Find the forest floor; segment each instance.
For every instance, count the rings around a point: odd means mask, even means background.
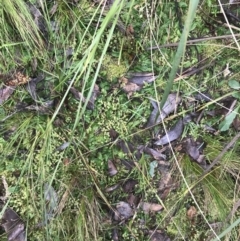
[[[2,0],[0,7],[0,132],[0,172],[1,240],[45,240],[49,241],[66,240],[70,241],[131,240],[169,241],[178,240],[240,240],[240,234],[238,229],[240,198],[239,172],[240,168],[239,147],[240,140],[239,91],[240,87],[239,56],[240,5],[236,1],[230,5],[227,1],[200,1],[190,31],[183,56],[166,101],[162,101],[185,24],[189,5],[186,1],[157,0],[109,1],[66,0],[50,1],[41,0],[17,1]]]

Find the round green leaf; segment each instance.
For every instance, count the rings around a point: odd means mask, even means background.
[[[234,80],[230,80],[228,83],[228,85],[232,88],[237,90],[240,89],[240,85],[238,81]]]

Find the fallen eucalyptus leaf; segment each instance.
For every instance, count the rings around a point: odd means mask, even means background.
[[[1,220],[1,225],[4,229],[7,234],[8,240],[9,241],[24,241],[26,240],[25,227],[23,222],[19,215],[14,211],[10,208],[7,208],[4,213]]]
[[[37,84],[44,79],[44,75],[43,74],[39,74],[36,78],[32,78],[27,84],[26,88],[29,93],[33,99],[34,100],[36,101],[37,99],[37,92],[36,87],[37,89]]]
[[[41,104],[41,105],[37,104],[35,105],[31,105],[24,108],[27,110],[29,110],[36,111],[42,114],[51,114],[52,112],[51,110],[53,106],[54,102],[54,100],[49,100],[47,101],[46,101],[42,103]]]
[[[147,214],[151,212],[158,212],[163,210],[163,206],[159,204],[153,203],[143,202],[142,201],[139,205],[144,212],[145,213]]]
[[[119,148],[126,154],[130,154],[134,152],[135,151],[135,147],[130,142],[126,142],[123,140],[119,140],[116,144],[118,148]]]
[[[174,93],[170,93],[161,111],[159,113],[159,107],[160,109],[158,102],[151,100],[151,103],[154,109],[151,114],[150,116],[147,124],[146,127],[148,127],[161,123],[164,118],[165,118],[176,109],[181,100],[181,98],[178,94]]]
[[[202,143],[198,143],[198,142],[193,140],[192,138],[188,138],[186,141],[186,151],[188,155],[204,169],[206,169],[206,165],[207,165],[205,157],[201,152],[201,149]]]
[[[95,84],[94,87],[92,94],[87,104],[87,108],[91,110],[95,109],[94,108],[94,104],[96,99],[100,93],[98,85]],[[71,93],[73,94],[74,98],[78,100],[83,102],[84,104],[86,101],[86,99],[81,92],[78,91],[75,87],[71,87],[70,90]]]
[[[164,145],[169,143],[179,138],[181,135],[183,131],[184,124],[183,123],[183,119],[180,119],[173,128],[168,131],[164,136],[154,143],[156,145]]]
[[[112,192],[119,188],[120,187],[120,183],[118,183],[114,185],[106,188],[105,191],[105,192],[109,193],[107,192]]]
[[[158,151],[148,147],[141,145],[139,146],[137,147],[139,148],[137,148],[140,153],[144,153],[150,155],[156,160],[164,160],[166,159],[166,155],[165,155]]]
[[[16,88],[16,86],[5,86],[7,87],[2,87],[0,90],[0,105],[2,105],[12,94]]]
[[[39,29],[43,36],[47,39],[48,37],[47,25],[44,17],[40,11],[34,4],[28,3],[29,8],[31,15],[32,13],[33,19],[36,25]]]
[[[125,167],[126,169],[131,171],[136,165],[135,164],[133,161],[125,160],[121,160],[121,162]]]
[[[129,203],[131,207],[136,208],[138,206],[140,199],[141,199],[139,195],[135,195],[132,193],[130,193],[127,198],[127,202]]]
[[[171,241],[171,239],[163,232],[165,231],[157,230],[150,230],[149,232],[149,236],[151,241]]]
[[[139,86],[143,86],[146,83],[150,83],[154,81],[157,77],[152,73],[146,73],[142,72],[144,73],[132,73],[128,74],[131,76],[128,78],[128,82],[136,84]]]
[[[202,93],[200,92],[194,95],[195,100],[197,100],[203,102],[210,101],[211,99],[211,95],[207,93]]]
[[[116,209],[114,213],[114,218],[116,221],[120,221],[128,219],[133,216],[134,212],[130,205],[126,202],[121,201],[116,205]]]
[[[71,143],[72,142],[65,142],[54,150],[56,151],[54,152],[58,151],[62,151],[66,149]]]
[[[175,126],[168,131],[164,136],[154,143],[156,145],[164,145],[173,141],[179,138],[181,135],[183,131],[184,126],[192,120],[192,116],[191,115],[187,115],[185,116],[177,122]]]
[[[44,198],[46,203],[47,209],[46,207],[46,212],[45,217],[44,224],[48,224],[47,223],[50,219],[54,217],[54,212],[57,210],[58,206],[58,197],[57,193],[53,187],[47,183],[45,183],[44,188]]]
[[[131,178],[127,179],[122,185],[122,188],[125,193],[131,193],[133,192],[135,187],[138,183],[139,182]]]
[[[109,160],[108,160],[108,172],[109,176],[113,176],[117,174],[118,173],[117,169],[114,164],[113,161]]]

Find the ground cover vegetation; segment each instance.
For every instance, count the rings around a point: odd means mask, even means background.
[[[184,240],[239,240],[239,172],[240,168],[239,149],[240,125],[239,110],[240,68],[239,55],[239,29],[240,21],[238,14],[240,7],[238,1],[172,1],[69,0],[46,1],[42,0],[1,0],[0,5],[0,161],[0,196],[1,240],[67,240],[71,241],[82,240],[153,240],[157,241]]]

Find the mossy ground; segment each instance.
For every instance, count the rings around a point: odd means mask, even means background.
[[[144,154],[138,162],[133,153],[125,153],[117,148],[109,133],[113,130],[117,132],[119,139],[139,145],[151,145],[154,131],[143,129],[152,110],[150,98],[161,100],[176,48],[163,48],[158,51],[148,51],[145,47],[179,41],[188,5],[182,2],[165,1],[163,5],[156,1],[151,4],[140,0],[127,2],[120,6],[120,17],[118,21],[108,15],[109,11],[96,3],[89,1],[57,1],[57,10],[53,14],[54,3],[45,1],[43,6],[38,6],[46,22],[47,36],[41,33],[39,44],[27,34],[23,37],[19,28],[24,29],[21,24],[16,27],[14,14],[11,21],[5,0],[0,7],[1,13],[0,44],[1,50],[0,73],[5,74],[15,69],[23,68],[28,75],[35,77],[39,73],[44,73],[45,77],[39,88],[39,104],[50,99],[55,101],[53,109],[48,113],[42,114],[36,111],[20,111],[1,123],[0,153],[1,157],[0,174],[5,177],[9,187],[10,196],[8,205],[16,211],[25,222],[29,240],[110,240],[114,226],[111,222],[109,212],[120,201],[126,199],[127,195],[120,189],[109,193],[104,190],[109,187],[129,179],[138,180],[135,191],[145,201],[161,203],[166,209],[153,215],[138,211],[131,220],[118,224],[119,234],[122,240],[146,240],[148,230],[159,229],[164,230],[173,239],[206,240],[211,232],[206,234],[210,223],[224,222],[234,203],[239,198],[238,188],[239,162],[237,146],[225,153],[220,166],[200,180],[203,169],[178,149],[174,149],[175,157],[168,156],[175,188],[162,202],[158,195],[158,186],[161,175],[156,168],[154,178],[149,173],[153,158]],[[221,98],[226,94],[230,95],[233,91],[227,83],[230,78],[239,79],[239,70],[238,51],[234,48],[230,48],[225,41],[213,41],[186,48],[185,57],[180,66],[179,74],[193,66],[197,69],[202,61],[212,65],[190,78],[175,81],[172,92],[179,92],[183,99],[178,109],[171,117],[166,119],[167,128],[186,113],[193,112],[201,108],[207,111],[222,110],[213,100],[219,98],[219,104],[223,105]],[[210,163],[231,139],[235,132],[232,127],[226,132],[215,135],[202,130],[206,124],[218,128],[223,111],[213,116],[205,115],[198,124],[191,123],[185,127],[183,138],[191,135],[194,139],[201,137],[206,145],[204,153]],[[122,89],[118,80],[129,72],[154,72],[158,77],[154,83],[144,85],[141,91],[134,93],[129,99]],[[212,30],[204,19],[203,12],[213,14],[220,9],[208,2],[200,6],[191,31],[191,39],[212,34]],[[25,88],[18,86],[11,97],[0,108],[1,120],[12,113],[19,104],[35,104]],[[74,87],[82,92],[84,96],[89,95],[95,83],[99,86],[100,92],[93,110],[86,109],[70,93],[64,97],[71,80],[74,80]],[[49,206],[44,197],[44,186],[47,182],[57,192],[59,204],[55,211],[55,216],[44,225]],[[191,98],[197,91],[206,92],[211,95],[212,100],[211,104],[197,103],[189,104]],[[114,160],[118,168],[118,176],[110,178],[107,173],[107,160]],[[194,221],[188,219],[185,212],[191,206],[196,206],[196,201],[200,208]],[[132,171],[127,170],[120,164],[123,159],[138,163]],[[214,23],[210,26],[220,34],[227,29]],[[229,63],[232,76],[223,77],[223,71]],[[71,143],[65,150],[57,149],[66,142]],[[51,28],[51,21],[58,25],[58,30]],[[122,29],[122,24],[127,28],[135,30],[128,32]],[[108,24],[99,35],[105,20]],[[34,36],[40,33],[32,28]],[[1,239],[6,241],[6,235],[2,234]],[[73,48],[73,55],[66,54]],[[191,187],[193,197],[188,193]],[[38,5],[40,1],[30,1]],[[177,165],[182,169],[182,177]],[[101,56],[106,46],[104,57]]]

